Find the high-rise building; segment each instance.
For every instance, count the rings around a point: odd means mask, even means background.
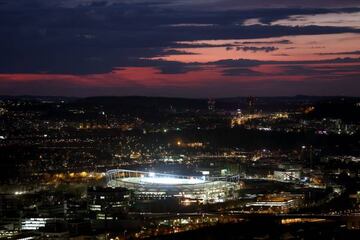
[[[209,99],[208,102],[208,110],[212,112],[215,111],[215,107],[216,101],[212,99]]]

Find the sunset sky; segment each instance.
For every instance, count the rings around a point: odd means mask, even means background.
[[[109,95],[137,95],[183,97],[219,97],[250,96],[332,95],[360,96],[360,0],[305,0],[301,1],[285,0],[93,0],[0,0],[0,95],[90,96]]]

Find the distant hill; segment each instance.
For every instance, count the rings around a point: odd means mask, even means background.
[[[176,109],[178,110],[191,109],[207,109],[207,99],[197,99],[177,98],[155,97],[130,96],[128,97],[92,97],[75,100],[71,105],[76,106],[81,106],[88,107],[97,105],[102,107],[102,109],[109,111],[134,112],[148,112],[155,111],[153,112]]]

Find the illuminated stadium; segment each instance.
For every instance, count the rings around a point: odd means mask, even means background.
[[[194,176],[186,176],[148,172],[136,171],[120,169],[108,170],[106,174],[107,180],[107,185],[110,187],[123,187],[134,191],[135,196],[139,199],[163,199],[173,197],[181,198],[183,201],[192,202],[212,203],[217,202],[223,202],[227,200],[235,198],[237,190],[239,189],[238,176],[224,177]]]

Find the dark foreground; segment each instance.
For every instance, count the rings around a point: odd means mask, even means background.
[[[209,227],[196,230],[169,235],[153,237],[150,239],[206,239],[210,240],[221,239],[359,239],[360,235],[360,230],[349,230],[345,225],[341,225],[337,222],[333,221],[318,223],[302,223],[285,225],[277,223],[268,219],[256,218],[258,219],[236,224],[231,224],[217,225],[213,227]]]

